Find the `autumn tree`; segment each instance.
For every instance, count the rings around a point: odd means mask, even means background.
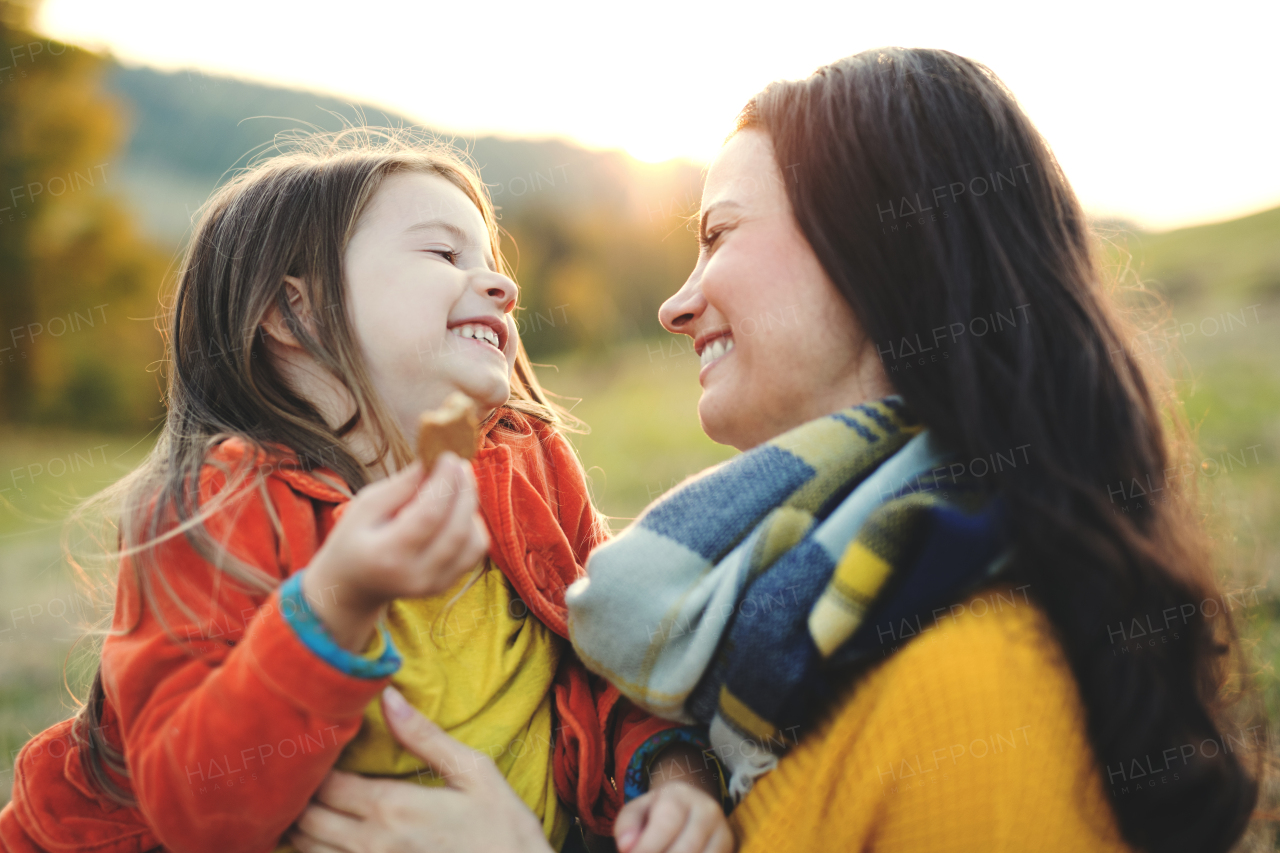
[[[127,119],[122,105],[107,94],[101,81],[109,59],[35,34],[31,25],[36,3],[0,0],[0,420],[28,423],[59,423],[107,429],[138,428],[159,412],[157,385],[147,370],[160,356],[160,339],[151,320],[169,259],[142,237],[112,178]]]

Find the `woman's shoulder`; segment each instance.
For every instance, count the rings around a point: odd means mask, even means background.
[[[871,676],[887,682],[923,678],[938,682],[959,697],[969,694],[982,697],[988,689],[1029,680],[1042,686],[1075,687],[1070,670],[1048,619],[1031,595],[1029,586],[1000,585],[984,589],[965,600],[911,619],[876,626],[886,660],[883,670]],[[1012,694],[1001,699],[1013,700]]]
[[[848,829],[862,838],[810,838],[811,843],[865,843],[874,836],[877,850],[954,849],[1003,849],[999,843],[1054,832],[1058,837],[1044,849],[1123,850],[1088,738],[1084,711],[1072,673],[1049,622],[1026,588],[995,587],[909,623],[881,627],[886,660],[863,675],[833,707],[824,720],[760,784],[760,800],[738,819],[765,833],[804,833],[804,826],[770,827],[800,805],[804,797],[851,797],[869,817],[850,822]]]
[[[893,740],[904,744],[934,740],[969,743],[984,738],[997,750],[1000,740],[1017,740],[1026,745],[1039,738],[1043,751],[1088,754],[1084,710],[1072,672],[1048,619],[1025,587],[998,586],[983,590],[958,603],[912,620],[879,627],[885,661],[865,675],[833,713],[839,718],[860,705],[870,717],[882,719]]]

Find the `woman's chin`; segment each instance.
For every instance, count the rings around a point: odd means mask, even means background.
[[[704,392],[698,406],[698,413],[701,427],[706,435],[717,443],[742,449],[741,425],[730,407],[723,406],[720,401],[715,399],[717,395]]]

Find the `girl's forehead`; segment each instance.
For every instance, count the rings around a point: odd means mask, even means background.
[[[417,220],[455,217],[459,219],[456,225],[473,224],[485,229],[484,219],[477,207],[462,189],[442,175],[415,171],[394,173],[383,182],[371,202],[368,212],[372,218],[387,220]]]
[[[404,234],[421,233],[429,225],[443,226],[445,230],[461,233],[470,242],[485,246],[489,244],[489,229],[479,208],[463,190],[442,175],[419,172],[401,172],[389,176],[378,189],[358,223],[356,231],[374,232],[380,237],[395,239]]]

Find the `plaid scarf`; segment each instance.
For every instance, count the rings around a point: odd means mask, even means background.
[[[729,794],[737,801],[836,696],[852,666],[890,653],[874,626],[927,614],[995,571],[1002,548],[997,506],[967,474],[953,475],[956,467],[898,397],[888,397],[811,421],[682,483],[648,508],[625,532],[593,551],[586,576],[567,591],[571,639],[582,661],[651,713],[686,723],[708,724],[715,754],[731,772]]]

